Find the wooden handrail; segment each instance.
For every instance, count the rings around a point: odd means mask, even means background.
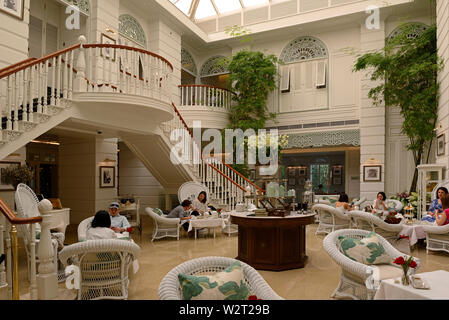
[[[264,192],[264,190],[256,185],[256,184],[248,179],[236,170],[229,165],[223,162],[223,166],[224,165],[234,172],[248,183],[258,190],[259,191]],[[172,105],[176,113],[182,122],[185,128],[189,133],[192,138],[193,138],[193,134],[181,115],[179,111],[173,102]],[[212,167],[232,182],[236,184],[232,179],[220,171],[219,169],[212,165],[208,163],[208,165]],[[243,191],[247,190],[241,187],[241,186],[237,184]],[[202,159],[202,154],[201,157]]]
[[[143,49],[127,46],[122,45],[106,44],[87,44],[82,46],[85,48],[108,48],[119,49],[123,49],[140,52],[149,55],[153,56],[162,60],[167,63],[170,67],[173,72],[173,67],[171,63],[168,60],[161,56],[152,52]]]
[[[32,61],[36,60],[36,58],[32,57],[29,58],[24,60],[11,65],[2,69],[0,69],[0,75],[7,71],[15,68],[24,64],[26,64]]]
[[[189,87],[202,87],[214,89],[218,89],[222,90],[227,91],[235,95],[235,93],[228,89],[216,86],[206,85],[186,84],[188,85],[178,85],[178,88]]]
[[[12,211],[4,201],[0,197],[0,210],[10,223],[14,225],[20,225],[37,223],[42,222],[42,217],[40,216],[28,218],[18,218]]]
[[[80,47],[80,43],[76,45],[72,46],[56,52],[41,58],[29,62],[23,65],[17,67],[2,74],[0,74],[0,79],[1,79],[17,72],[46,61],[58,56],[76,49]]]

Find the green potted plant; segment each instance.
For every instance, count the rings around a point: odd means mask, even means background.
[[[2,177],[6,183],[14,185],[13,186],[16,191],[17,187],[20,183],[24,183],[28,185],[29,185],[33,177],[33,172],[31,168],[26,165],[21,165],[17,166],[10,166],[6,168],[2,171]]]

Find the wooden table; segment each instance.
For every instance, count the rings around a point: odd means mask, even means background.
[[[307,258],[306,253],[306,225],[314,223],[315,213],[303,215],[295,214],[285,217],[249,217],[244,214],[231,213],[231,223],[239,225],[238,242],[238,255],[237,259],[245,262],[257,269],[279,271],[304,267]]]

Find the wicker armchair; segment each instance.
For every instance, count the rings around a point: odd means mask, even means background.
[[[161,216],[154,212],[152,208],[148,207],[145,210],[148,215],[153,219],[154,223],[152,237],[152,241],[162,238],[167,237],[175,237],[179,241],[180,223],[180,218],[169,218]]]
[[[92,220],[94,219],[93,215],[92,217],[87,218],[80,222],[77,229],[78,239],[79,242],[87,240],[86,239],[87,230],[91,227]]]
[[[209,256],[190,260],[177,266],[167,273],[160,284],[158,294],[160,300],[181,300],[181,290],[178,278],[178,274],[183,273],[183,274],[194,275],[209,274],[223,271],[238,260],[231,258]],[[283,300],[268,284],[254,268],[243,262],[241,262],[245,283],[248,287],[251,293],[264,300]]]
[[[423,225],[424,232],[426,233],[426,244],[427,242],[426,248],[427,254],[429,251],[444,251],[449,253],[449,224],[444,226],[430,225]]]
[[[17,215],[23,218],[28,217],[35,217],[41,215],[38,208],[39,201],[33,190],[28,186],[22,183],[17,186],[15,194],[15,201],[17,209]],[[19,234],[23,237],[27,258],[28,277],[30,278],[30,271],[31,257],[30,250],[31,236],[32,238],[30,225],[18,225]],[[65,277],[62,269],[58,268],[58,241],[53,238],[52,241],[54,252],[53,260],[55,265],[55,269],[58,274],[58,281],[63,281]],[[40,260],[37,254],[40,240],[36,237],[35,242],[36,271],[37,270],[37,266]],[[55,233],[53,237],[58,237],[63,244],[65,235],[62,233]],[[37,234],[34,236],[40,237],[41,225],[37,223],[35,229]]]
[[[404,222],[403,218],[399,224],[389,224],[380,218],[371,213],[355,210],[347,213],[352,220],[352,226],[357,229],[372,231],[380,235],[386,239],[391,243],[393,240],[397,240],[402,230],[402,225]]]
[[[101,240],[91,240],[77,243],[67,246],[59,253],[59,257],[64,266],[72,264],[78,267],[80,271],[80,287],[78,291],[78,300],[120,299],[127,299],[129,282],[128,274],[128,270],[132,260],[138,258],[140,251],[140,247],[133,242],[124,240],[114,239],[103,239]]]
[[[386,279],[400,277],[403,272],[401,267],[393,264],[394,259],[400,256],[409,257],[409,256],[395,249],[386,239],[378,234],[378,240],[392,260],[392,264],[367,265],[354,261],[343,254],[339,248],[338,236],[345,236],[357,239],[361,239],[367,236],[371,232],[366,230],[342,229],[331,233],[324,238],[323,243],[323,248],[328,254],[341,268],[341,272],[339,284],[331,296],[339,298],[348,297],[354,299],[372,299],[380,285],[380,281]],[[414,274],[421,264],[420,259],[413,257],[418,265],[415,269],[410,268],[409,274]]]
[[[316,212],[319,217],[319,224],[315,234],[323,233],[327,234],[336,230],[341,229],[345,229],[350,227],[350,217],[344,213],[341,209],[332,207],[332,206],[324,204],[315,204],[311,209]]]

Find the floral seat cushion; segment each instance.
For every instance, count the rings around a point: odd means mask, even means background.
[[[389,264],[393,261],[386,253],[384,248],[379,242],[377,235],[373,232],[370,232],[365,238],[361,239],[356,239],[348,237],[342,236],[338,238],[339,242],[340,250],[343,254],[352,260],[358,262],[369,265],[373,264]]]

